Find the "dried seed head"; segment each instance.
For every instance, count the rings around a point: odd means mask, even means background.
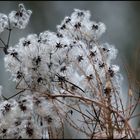
[[[107,95],[111,93],[111,88],[112,90],[111,85],[110,81],[107,81],[105,86],[104,93]]]

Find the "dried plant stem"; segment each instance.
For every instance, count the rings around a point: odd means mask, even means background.
[[[94,103],[95,104],[100,107],[104,108],[105,110],[109,110],[111,114],[113,112],[122,119],[126,127],[128,132],[132,134],[130,134],[129,133],[130,137],[132,135],[133,138],[135,138],[135,135],[127,119],[122,116],[118,111],[112,108],[110,107],[112,106],[107,106],[95,100],[89,98],[76,95],[66,94],[57,94],[53,95],[47,94],[42,94],[42,96],[44,96],[54,99],[60,97],[64,97],[75,98],[88,102],[90,104]],[[110,132],[110,136],[112,137],[112,132]],[[113,126],[108,126],[111,127]]]

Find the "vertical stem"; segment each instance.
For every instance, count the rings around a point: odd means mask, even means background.
[[[106,87],[106,94],[107,100],[106,105],[107,103],[107,108],[108,108],[106,112],[107,120],[107,125],[108,137],[107,135],[108,139],[113,139],[113,130],[112,123],[112,119],[111,114],[112,116],[111,103],[111,88],[109,83]]]
[[[112,112],[110,109],[110,96],[108,99],[108,106],[109,104],[108,113],[108,127],[109,139],[113,139],[113,133],[112,120],[111,116]]]
[[[11,31],[12,31],[9,19],[8,17],[9,29],[8,27],[9,32],[7,42],[7,48],[9,45],[11,35]]]

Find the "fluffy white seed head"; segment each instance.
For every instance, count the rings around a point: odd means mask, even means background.
[[[8,27],[8,19],[7,15],[0,13],[0,33],[3,32],[6,27]]]
[[[11,101],[1,102],[0,106],[1,112],[1,116],[7,120],[4,123],[9,120],[11,123],[4,125],[1,119],[0,125],[6,126],[9,125],[6,129],[8,129],[7,133],[7,137],[14,137],[13,133],[19,133],[16,137],[28,138],[41,137],[47,137],[49,136],[44,134],[44,127],[46,127],[46,132],[50,126],[54,128],[60,128],[68,110],[67,105],[73,106],[79,103],[79,99],[63,98],[59,98],[60,102],[54,101],[47,96],[47,95],[68,94],[97,99],[100,91],[105,91],[108,76],[112,80],[113,85],[120,94],[120,87],[119,68],[117,65],[113,65],[113,59],[115,59],[117,55],[117,51],[114,46],[110,45],[107,43],[101,44],[97,41],[106,29],[104,23],[92,21],[90,19],[90,11],[75,9],[71,16],[65,17],[61,24],[57,26],[57,32],[45,31],[39,34],[31,34],[26,37],[21,38],[15,46],[8,48],[8,54],[4,57],[6,70],[11,73],[11,77],[19,87],[25,90],[20,98]],[[13,11],[9,14],[9,18],[11,26],[20,29],[24,29],[29,21],[31,15],[31,11],[25,9],[23,5],[19,5],[19,11]],[[14,122],[18,120],[22,122],[12,130]],[[37,131],[42,134],[33,133]],[[59,103],[63,101],[63,105]],[[101,89],[98,87],[101,86]]]
[[[29,21],[30,17],[32,13],[32,11],[30,10],[26,10],[23,4],[19,4],[19,10],[17,11],[11,11],[11,14],[10,12],[8,16],[11,26],[19,29],[24,29],[27,25]]]

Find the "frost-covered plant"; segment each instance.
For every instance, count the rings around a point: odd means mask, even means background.
[[[114,46],[107,43],[100,43],[99,40],[100,36],[105,32],[106,28],[104,24],[100,22],[98,23],[90,20],[90,12],[88,11],[75,9],[70,17],[65,17],[61,24],[57,26],[57,32],[44,31],[38,35],[36,34],[31,34],[26,37],[21,38],[18,43],[14,46],[9,45],[11,31],[15,28],[24,29],[29,21],[32,12],[24,8],[23,4],[19,4],[19,11],[12,11],[8,16],[4,14],[0,14],[0,33],[7,29],[9,31],[8,42],[6,43],[1,39],[0,39],[4,46],[3,49],[6,55],[4,59],[6,70],[10,72],[12,80],[16,82],[16,88],[20,91],[15,94],[16,98],[11,97],[7,98],[1,94],[0,107],[0,138],[64,138],[64,124],[66,123],[79,132],[83,133],[85,138],[135,138],[134,132],[130,125],[129,121],[135,109],[135,105],[126,109],[124,106],[121,95],[121,87],[122,77],[119,71],[119,66],[113,64],[112,60],[116,59],[117,51]],[[76,113],[80,116],[77,120],[74,115]]]

